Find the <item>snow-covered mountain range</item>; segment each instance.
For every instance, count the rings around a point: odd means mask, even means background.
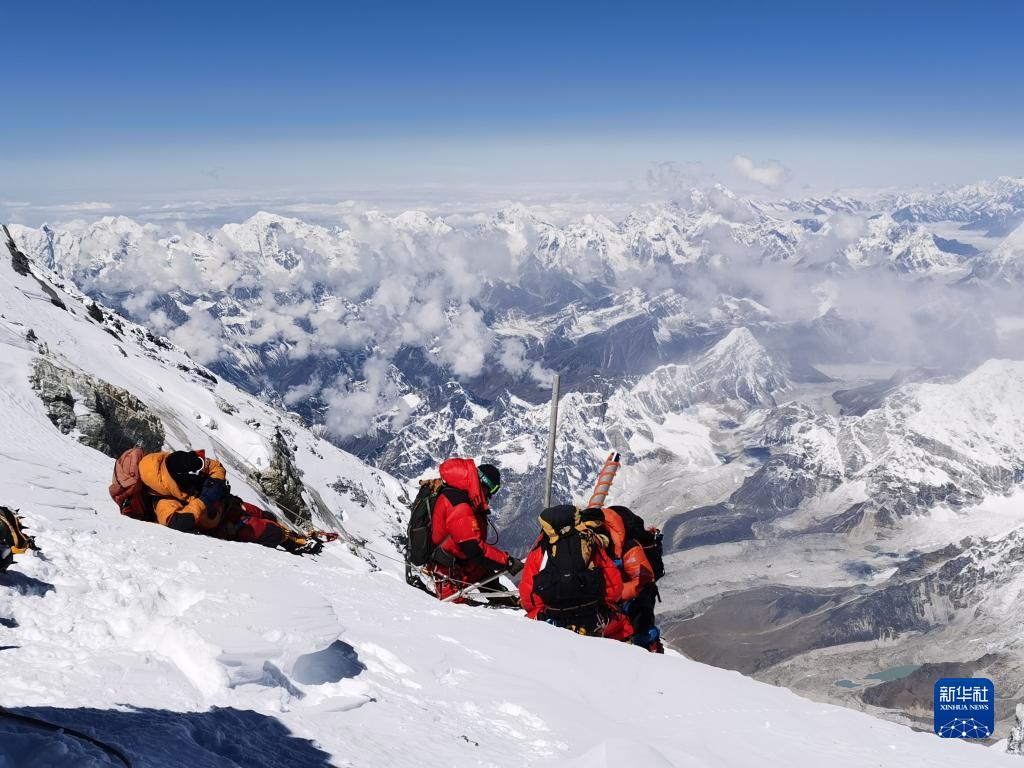
[[[761,765],[911,766],[1004,764],[1013,758],[976,746],[943,740],[846,709],[817,704],[783,690],[671,654],[661,657],[630,646],[575,636],[518,615],[438,603],[404,583],[394,541],[400,525],[402,483],[318,438],[296,418],[227,383],[171,342],[84,296],[70,282],[16,255],[0,259],[0,418],[0,504],[20,508],[42,551],[19,557],[0,582],[0,702],[5,711],[87,733],[141,766],[335,766],[525,765],[748,766],[754,754]],[[106,493],[114,454],[134,441],[157,447],[205,447],[225,462],[235,493],[340,531],[344,537],[317,559],[186,534],[120,517]],[[664,443],[678,446],[676,418],[691,419],[698,403],[738,415],[775,407],[793,385],[749,330],[735,329],[692,362],[662,366],[610,400],[608,425],[622,431],[639,456]],[[18,766],[106,766],[116,759],[70,731],[55,732],[0,716],[0,763]],[[978,568],[997,552],[970,551]],[[632,704],[626,709],[614,700],[626,690]]]
[[[537,533],[551,372],[564,383],[555,475],[555,498],[584,502],[605,454],[620,450],[625,462],[612,495],[665,529],[671,571],[662,589],[668,634],[687,654],[799,689],[809,695],[921,723],[922,677],[942,664],[976,665],[1014,695],[1024,660],[1016,639],[1021,609],[1012,598],[994,602],[988,594],[1016,595],[1014,557],[1022,476],[1024,317],[1018,302],[1024,262],[1024,180],[1006,178],[942,191],[766,202],[741,198],[719,186],[696,190],[675,201],[644,206],[616,221],[597,215],[562,221],[520,204],[474,215],[360,214],[313,222],[266,213],[210,230],[151,224],[115,217],[10,230],[34,265],[182,347],[221,380],[297,414],[320,436],[406,482],[430,473],[445,455],[468,454],[495,460],[507,477],[496,507],[503,545],[521,553]],[[973,633],[971,621],[987,629],[985,654],[956,648],[954,638]],[[872,673],[914,666],[884,692]],[[770,627],[771,644],[732,641]]]

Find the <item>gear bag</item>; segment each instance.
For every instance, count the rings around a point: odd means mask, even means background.
[[[139,472],[139,463],[146,453],[140,446],[126,450],[116,461],[111,484],[108,489],[121,514],[138,520],[155,521],[152,502],[146,486],[142,483]]]
[[[12,563],[14,554],[22,554],[31,549],[37,549],[33,538],[26,534],[19,517],[9,508],[0,506],[0,572],[4,571]]]
[[[420,481],[419,491],[415,499],[409,507],[410,515],[407,531],[407,539],[405,556],[408,563],[415,566],[424,566],[432,562],[435,549],[432,539],[432,511],[443,486],[443,482],[438,478]]]
[[[593,530],[582,522],[575,507],[565,505],[546,509],[539,518],[546,537],[540,544],[545,553],[543,563],[533,582],[533,589],[545,605],[543,618],[559,626],[570,627],[583,634],[595,634],[601,622],[605,592],[604,574],[593,564],[593,553],[600,545],[595,539]]]
[[[652,567],[656,581],[664,576],[665,571],[663,559],[663,536],[660,530],[653,528],[649,529],[645,527],[644,520],[629,508],[622,506],[609,507],[620,515],[623,521],[627,537],[635,540],[643,549]]]

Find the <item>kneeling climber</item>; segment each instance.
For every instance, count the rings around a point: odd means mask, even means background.
[[[430,516],[430,536],[432,551],[426,570],[434,581],[436,597],[442,600],[460,592],[466,587],[486,579],[502,571],[507,571],[514,576],[522,570],[522,563],[508,553],[487,542],[486,533],[488,527],[489,501],[501,486],[500,470],[490,464],[482,464],[478,467],[472,459],[450,458],[440,465],[440,483]]]
[[[627,617],[616,607],[622,596],[623,582],[619,571],[605,550],[609,543],[607,536],[598,532],[605,522],[600,509],[588,509],[581,512],[570,504],[546,508],[539,518],[543,534],[527,557],[520,586],[520,601],[528,616],[585,635],[592,635],[627,641],[633,636],[633,629]]]

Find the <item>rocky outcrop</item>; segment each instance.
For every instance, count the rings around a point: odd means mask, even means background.
[[[53,305],[65,310],[67,307],[50,285],[45,281],[39,278],[32,270],[30,260],[17,246],[5,224],[2,229],[5,236],[7,249],[10,253],[12,267],[17,274],[28,277],[32,277],[38,284]]]
[[[63,434],[73,435],[82,443],[115,458],[129,448],[139,445],[148,451],[158,451],[163,447],[165,439],[163,424],[157,415],[136,397],[127,391],[83,373],[63,368],[43,358],[37,358],[30,379],[33,388],[42,401],[50,420]]]
[[[284,513],[292,524],[302,527],[310,526],[313,519],[313,512],[305,497],[305,487],[302,480],[302,473],[295,462],[293,447],[289,445],[286,432],[278,427],[271,442],[272,454],[269,467],[263,471],[254,471],[250,477]]]

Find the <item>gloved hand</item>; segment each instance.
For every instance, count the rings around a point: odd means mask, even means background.
[[[228,492],[228,486],[225,480],[221,480],[212,478],[209,478],[204,481],[202,489],[199,497],[207,508],[211,508],[224,498]]]
[[[513,576],[518,575],[524,568],[524,563],[510,555],[509,554],[507,565],[508,572]]]

